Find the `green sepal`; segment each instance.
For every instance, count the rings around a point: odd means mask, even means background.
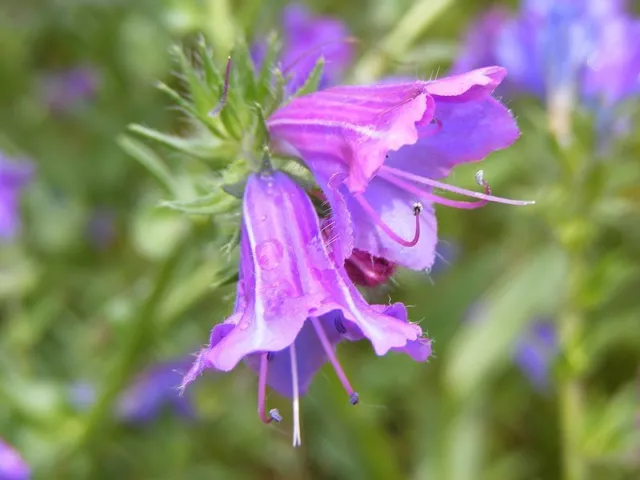
[[[237,199],[221,190],[218,190],[194,199],[185,201],[164,201],[160,203],[160,206],[188,214],[197,215],[216,215],[230,212],[236,209],[241,204]]]
[[[320,57],[317,61],[311,73],[310,73],[302,87],[297,90],[294,95],[295,97],[306,95],[311,93],[317,91],[320,81],[321,80],[325,62],[323,57]]]

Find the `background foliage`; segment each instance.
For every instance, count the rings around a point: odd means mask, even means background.
[[[122,391],[147,365],[188,355],[206,341],[210,328],[228,314],[233,303],[235,260],[225,247],[237,218],[192,216],[157,206],[168,194],[135,158],[158,154],[172,169],[196,178],[201,172],[170,149],[150,148],[126,128],[132,122],[180,135],[186,128],[184,117],[155,85],[159,81],[181,89],[171,45],[193,46],[203,34],[221,65],[238,35],[252,39],[278,29],[282,2],[251,0],[50,0],[45,2],[5,0],[0,8],[0,149],[8,155],[30,159],[36,166],[34,178],[22,197],[23,228],[17,240],[0,245],[0,436],[20,450],[38,478],[128,478],[509,479],[559,479],[567,414],[565,388],[578,377],[583,408],[577,446],[593,478],[632,479],[640,473],[639,434],[640,292],[640,122],[635,122],[629,135],[616,140],[605,156],[597,156],[589,116],[576,112],[576,145],[561,149],[548,132],[543,106],[531,99],[508,100],[524,134],[514,147],[490,156],[482,166],[495,191],[506,196],[537,199],[537,206],[524,208],[490,205],[474,212],[438,208],[441,238],[450,263],[429,276],[401,271],[392,284],[367,293],[371,301],[404,300],[434,341],[435,357],[425,366],[399,354],[377,359],[366,342],[339,347],[340,358],[360,395],[361,404],[350,408],[333,373],[325,366],[303,401],[303,447],[291,449],[289,423],[266,427],[255,416],[256,378],[244,366],[227,375],[207,374],[192,387],[192,413],[185,418],[169,407],[148,421],[121,417],[115,409]],[[315,11],[344,19],[357,39],[358,58],[350,72],[350,80],[368,81],[385,73],[430,78],[447,71],[470,20],[489,3],[458,0],[337,1],[317,0],[306,3]],[[577,314],[581,319],[577,341],[551,358],[549,385],[537,389],[513,360],[532,323],[542,318],[558,323]],[[58,109],[46,97],[53,76],[77,67],[92,69],[95,91]],[[473,167],[456,169],[450,180],[458,185],[473,187]],[[272,393],[269,402],[287,412],[287,401]]]

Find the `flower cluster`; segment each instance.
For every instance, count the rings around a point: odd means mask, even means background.
[[[625,99],[640,92],[640,44],[637,40],[640,35],[640,19],[629,16],[624,0],[523,0],[520,15],[514,18],[505,10],[491,10],[479,19],[469,32],[463,49],[453,69],[460,72],[486,65],[499,64],[508,68],[510,84],[513,88],[547,98],[548,102],[569,109],[574,97],[581,97],[584,103],[602,115]]]
[[[495,197],[480,170],[475,177],[483,192],[461,189],[442,181],[457,164],[482,160],[492,152],[510,146],[520,135],[511,112],[491,95],[506,75],[504,68],[492,66],[433,81],[387,81],[376,85],[334,86],[352,54],[345,27],[331,18],[315,19],[297,5],[284,12],[285,44],[279,58],[274,58],[270,49],[258,42],[250,51],[257,77],[265,82],[243,92],[261,91],[263,85],[282,89],[279,102],[265,108],[262,126],[267,143],[261,164],[234,186],[241,185],[242,215],[239,246],[239,277],[234,311],[225,321],[212,329],[209,344],[201,350],[182,383],[183,389],[207,368],[227,372],[243,361],[258,374],[258,414],[265,423],[283,419],[279,412],[266,406],[266,385],[293,399],[294,445],[300,445],[300,397],[306,392],[316,371],[327,362],[332,365],[352,405],[360,400],[336,356],[337,343],[368,339],[379,356],[391,351],[404,352],[417,361],[426,361],[431,354],[431,343],[418,325],[409,321],[404,304],[370,305],[354,285],[375,286],[385,283],[399,266],[416,270],[430,270],[434,264],[438,240],[435,204],[473,210],[491,201],[521,206],[531,203]],[[206,125],[217,133],[226,128],[232,138],[239,129],[234,123],[251,117],[242,107],[228,63],[224,84],[219,83],[220,103],[207,106]],[[301,180],[276,167],[291,157],[306,168]],[[247,146],[260,131],[260,122],[246,127]],[[462,201],[445,197],[435,189],[472,198]],[[222,79],[209,68],[210,78]],[[320,90],[308,91],[311,83]],[[328,66],[321,75],[322,61]]]

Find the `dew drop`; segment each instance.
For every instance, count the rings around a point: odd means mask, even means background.
[[[278,267],[282,259],[284,250],[282,244],[277,240],[268,240],[257,245],[255,249],[255,252],[258,263],[261,268],[267,270],[271,270]]]

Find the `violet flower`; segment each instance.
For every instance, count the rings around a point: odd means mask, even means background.
[[[42,93],[44,102],[53,112],[63,114],[68,112],[80,102],[91,100],[96,94],[99,84],[99,78],[97,72],[92,67],[86,66],[79,66],[63,71],[50,73],[45,76],[42,81]]]
[[[287,94],[293,94],[305,83],[319,59],[324,58],[325,63],[319,88],[324,88],[338,81],[350,63],[353,55],[352,45],[348,42],[349,32],[345,24],[338,20],[328,17],[317,17],[312,15],[307,8],[299,4],[291,4],[284,9],[282,18],[283,36],[283,48],[279,60],[284,74],[289,77],[286,89]],[[266,52],[266,45],[262,42],[255,44],[252,48],[252,54],[255,64],[261,66]]]
[[[123,422],[139,424],[152,422],[167,406],[181,417],[189,418],[193,416],[194,412],[190,395],[181,395],[179,389],[183,373],[191,366],[192,357],[183,357],[158,363],[143,370],[118,397],[115,403],[114,411],[116,418]],[[69,401],[77,409],[83,411],[91,407],[96,402],[96,390],[94,386],[85,382],[80,382],[71,386],[69,390]]]
[[[244,193],[238,290],[234,312],[225,322],[213,327],[209,345],[200,352],[194,365],[184,378],[183,387],[190,383],[207,367],[229,372],[242,360],[258,373],[258,413],[263,422],[280,421],[282,417],[276,409],[266,412],[265,397],[267,383],[280,393],[293,399],[294,432],[293,445],[300,445],[299,397],[304,395],[316,371],[328,360],[334,368],[352,404],[358,403],[358,394],[354,391],[335,354],[335,345],[343,339],[352,340],[369,339],[377,355],[383,355],[392,350],[404,351],[418,361],[425,361],[431,353],[430,341],[423,337],[419,326],[408,322],[405,308],[402,304],[369,306],[348,278],[343,267],[335,261],[335,250],[325,242],[314,206],[304,190],[283,173],[265,169],[262,173],[250,175]]]
[[[21,190],[25,187],[32,177],[33,173],[33,167],[30,163],[12,161],[0,151],[0,242],[12,239],[16,236],[20,229],[19,200]]]
[[[116,213],[108,208],[96,208],[93,212],[86,229],[86,234],[90,242],[96,249],[105,250],[112,246],[117,237]]]
[[[556,330],[554,324],[548,321],[535,321],[524,335],[520,339],[517,346],[514,360],[536,389],[542,391],[547,389],[550,383],[549,372],[552,364],[558,351],[558,342]]]
[[[509,82],[516,88],[548,99],[550,103],[559,102],[568,107],[573,96],[581,96],[584,102],[598,110],[612,107],[622,100],[640,91],[640,26],[640,19],[631,17],[625,10],[626,1],[617,0],[522,0],[520,16],[510,18],[501,11],[490,11],[473,26],[454,69],[456,71],[493,64],[503,65],[509,72]]]
[[[344,261],[354,248],[411,269],[424,270],[433,266],[437,239],[434,203],[465,209],[479,208],[492,201],[522,206],[531,202],[509,200],[493,196],[480,170],[475,178],[484,188],[484,193],[466,190],[440,182],[456,164],[481,160],[493,151],[508,147],[518,138],[519,132],[511,113],[490,95],[507,73],[501,67],[489,67],[434,81],[420,81],[364,86],[339,86],[297,98],[275,112],[267,121],[274,147],[284,153],[299,156],[309,167],[331,206],[335,232],[332,244],[338,262]],[[434,194],[434,188],[473,197],[475,202],[456,201]]]
[[[179,389],[182,374],[191,366],[192,357],[183,358],[162,362],[144,370],[118,398],[115,408],[116,416],[124,421],[134,423],[146,423],[156,418],[165,407],[169,407],[181,417],[190,418],[194,414],[190,396],[186,394],[181,396]]]
[[[16,450],[6,443],[0,438],[0,480],[28,480],[30,477],[30,469],[29,467]]]

